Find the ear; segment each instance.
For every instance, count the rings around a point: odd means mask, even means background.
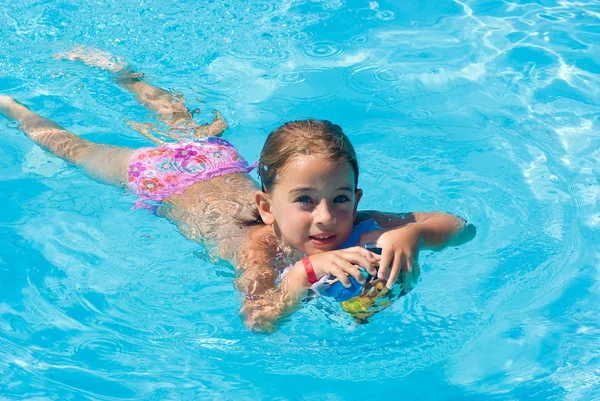
[[[262,220],[266,225],[271,225],[275,223],[275,219],[271,211],[270,199],[268,195],[264,192],[260,191],[256,191],[254,197],[256,205]]]
[[[355,219],[357,213],[358,205],[363,195],[363,191],[360,189],[356,189],[355,194],[355,201],[353,213]]]

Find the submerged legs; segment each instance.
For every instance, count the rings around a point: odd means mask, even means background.
[[[100,144],[86,140],[66,130],[54,122],[38,115],[8,96],[0,96],[0,114],[11,120],[20,122],[20,129],[34,142],[51,153],[69,162],[82,167],[88,175],[99,181],[116,186],[126,186],[127,181],[128,163],[134,151],[133,149]]]
[[[182,131],[192,138],[198,138],[210,136],[221,136],[228,125],[217,111],[212,111],[215,116],[211,123],[199,125],[194,120],[192,115],[183,102],[183,98],[172,94],[160,88],[151,85],[143,80],[143,74],[134,71],[120,58],[97,49],[77,47],[60,57],[70,60],[77,61],[109,71],[115,75],[115,81],[124,88],[136,95],[136,99],[146,108],[157,113],[159,117],[170,129],[170,133],[161,133],[162,135],[178,140],[182,140]],[[129,122],[130,127],[136,130],[149,139],[156,143],[164,142],[150,133],[152,127],[148,124]]]

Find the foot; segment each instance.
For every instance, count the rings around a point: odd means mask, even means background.
[[[201,125],[194,129],[193,137],[197,138],[208,137],[210,136],[221,137],[223,133],[228,127],[228,125],[218,111],[215,110],[212,112],[215,116],[213,120],[210,124],[205,124]]]
[[[15,108],[18,108],[20,106],[11,96],[0,95],[0,115],[4,115],[7,119],[14,119],[15,115]]]
[[[64,59],[72,61],[80,61],[90,66],[97,67],[115,74],[119,74],[127,70],[127,64],[119,57],[92,47],[77,46],[68,52],[56,55],[55,58],[60,59]]]
[[[222,136],[223,132],[228,128],[228,126],[227,122],[226,122],[218,111],[215,110],[212,112],[215,116],[213,120],[209,126],[209,133],[211,136],[215,136],[219,137]]]

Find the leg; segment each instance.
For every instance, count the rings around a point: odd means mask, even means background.
[[[6,96],[0,96],[0,113],[9,119],[21,122],[20,129],[25,132],[32,141],[53,154],[69,162],[82,167],[89,176],[99,181],[109,184],[122,187],[127,185],[128,163],[135,150],[129,148],[98,144],[84,139],[66,130],[57,124],[34,113],[24,106],[16,102],[13,98]]]
[[[183,102],[182,98],[178,96],[176,97],[160,88],[154,87],[145,82],[137,75],[130,70],[126,69],[117,76],[116,82],[128,90],[136,95],[136,99],[145,107],[157,113],[162,121],[163,121],[170,127],[172,132],[180,130],[189,131],[194,138],[213,136],[221,136],[225,129],[229,127],[218,111],[212,111],[215,116],[210,124],[206,124],[198,125],[194,120],[192,115]],[[172,133],[163,135],[173,138],[180,139]]]
[[[91,66],[95,66],[109,71],[115,75],[117,83],[136,95],[136,99],[145,107],[157,113],[160,119],[170,127],[171,133],[163,135],[177,139],[176,131],[189,131],[192,137],[220,136],[227,127],[226,123],[217,111],[213,112],[215,116],[211,124],[198,125],[185,105],[181,96],[176,96],[162,89],[150,85],[143,80],[143,74],[134,72],[120,57],[114,57],[109,53],[90,48],[77,47],[66,54],[59,56],[71,60],[77,60]],[[134,126],[133,128],[148,138],[148,133],[141,132]]]

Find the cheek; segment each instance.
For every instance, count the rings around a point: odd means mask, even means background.
[[[298,213],[295,218],[296,223],[300,225],[309,226],[311,225],[312,219],[312,215],[309,213],[306,212],[302,213]]]
[[[354,213],[354,209],[353,205],[348,202],[348,203],[343,205],[338,208],[337,214],[338,218],[352,218]]]
[[[295,206],[294,204],[287,202],[278,202],[273,209],[274,213],[279,220],[293,220],[296,213]]]
[[[311,214],[304,211],[299,210],[295,207],[289,207],[284,214],[284,219],[287,226],[290,226],[290,230],[295,230],[297,227],[310,225],[312,220]]]

